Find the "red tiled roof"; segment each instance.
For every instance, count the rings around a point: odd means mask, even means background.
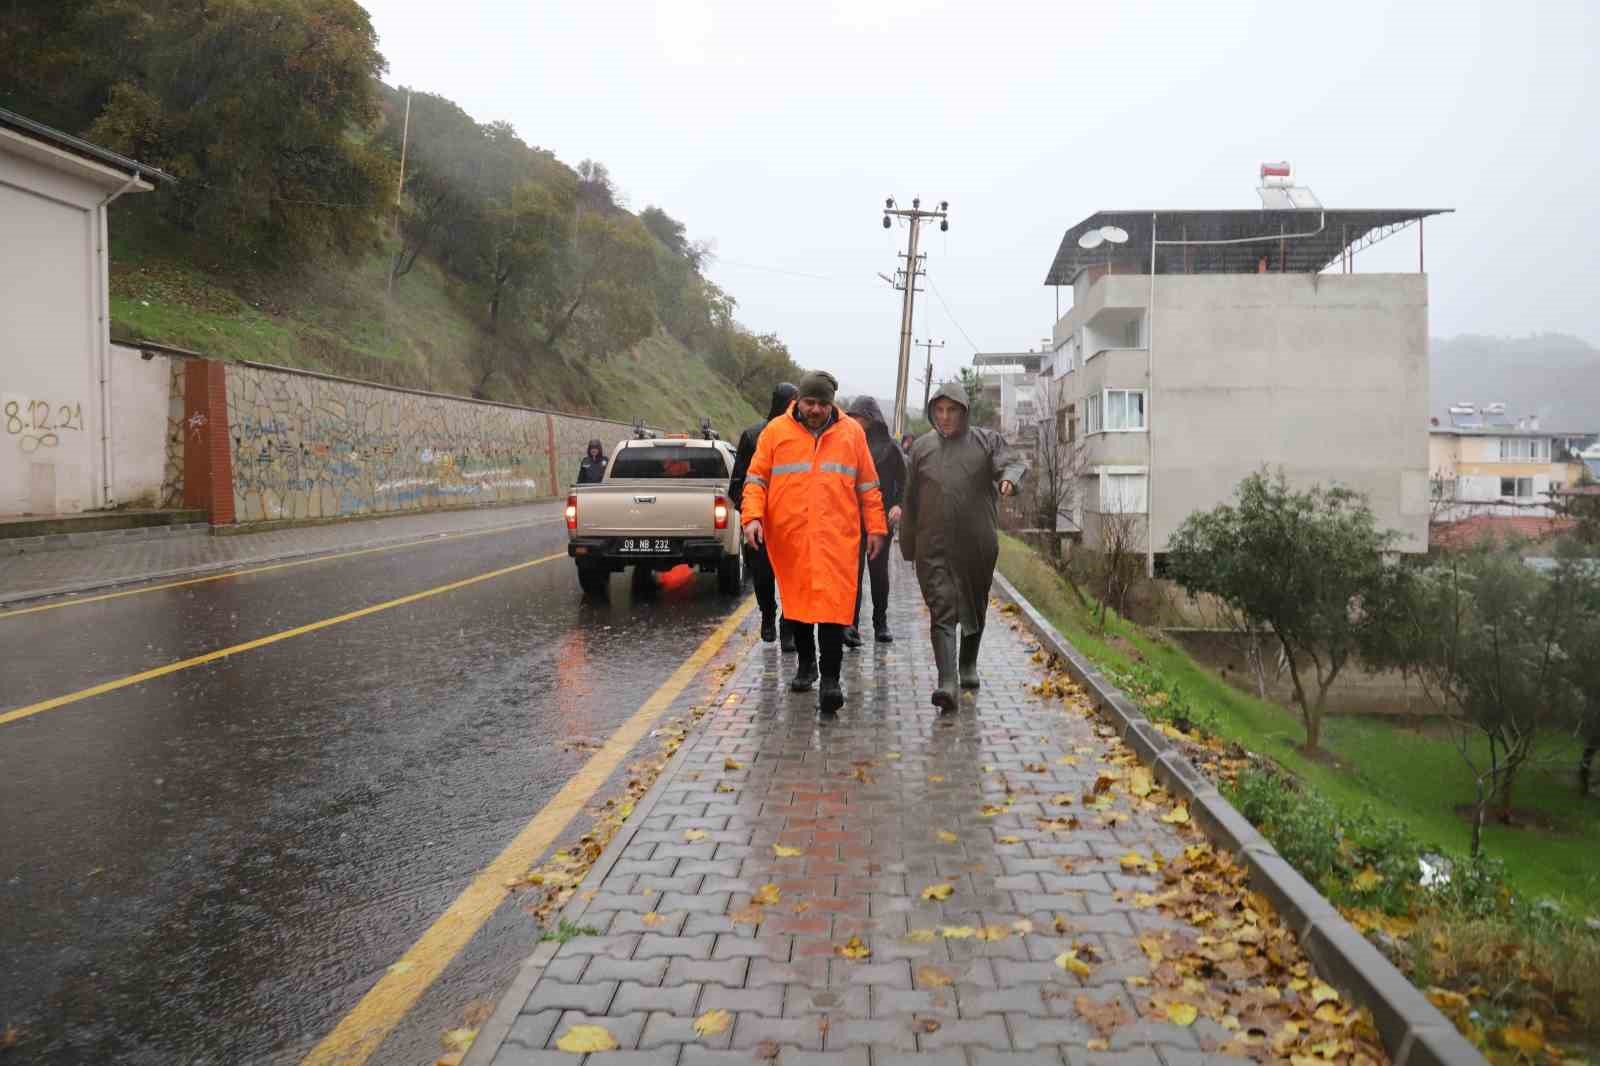
[[[1433,527],[1430,533],[1430,545],[1447,549],[1471,547],[1486,540],[1524,539],[1538,541],[1573,528],[1575,524],[1571,519],[1548,517],[1479,515]]]

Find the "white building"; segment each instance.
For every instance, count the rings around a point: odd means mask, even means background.
[[[1432,210],[1323,210],[1316,207],[1233,211],[1101,212],[1067,229],[1044,283],[1071,291],[1072,306],[1054,325],[1051,357],[1043,368],[1055,383],[1056,429],[1062,439],[1085,442],[1087,471],[1077,497],[1085,544],[1098,547],[1113,515],[1138,514],[1138,546],[1156,562],[1176,528],[1192,513],[1230,501],[1240,480],[1263,467],[1282,469],[1296,487],[1341,485],[1367,494],[1380,526],[1400,531],[1406,550],[1425,550],[1428,524],[1428,303],[1426,275],[1325,272],[1349,267],[1354,250],[1439,212]],[[1121,240],[1096,241],[1107,230]]]
[[[1008,442],[1028,447],[1035,441],[1041,408],[1041,398],[1038,391],[1040,366],[1048,354],[1042,350],[1010,353],[976,353],[973,359],[973,364],[986,392],[994,397],[1001,432]]]
[[[171,180],[162,172],[0,109],[0,355],[0,514],[54,514],[102,508],[116,503],[116,450],[112,422],[117,385],[109,335],[110,313],[106,217],[108,205],[123,193],[151,191],[153,180]]]

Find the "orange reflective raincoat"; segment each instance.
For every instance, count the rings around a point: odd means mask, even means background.
[[[836,405],[830,422],[817,437],[797,418],[794,404],[786,413],[771,420],[761,434],[745,480],[741,522],[762,521],[768,554],[778,583],[784,617],[792,622],[851,624],[855,615],[858,575],[857,562],[863,527],[867,533],[887,534],[887,525],[877,476],[864,431]]]

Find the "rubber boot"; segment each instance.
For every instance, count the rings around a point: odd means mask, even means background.
[[[796,645],[792,627],[788,621],[780,617],[779,624],[780,648],[782,654],[792,654],[796,652]]]
[[[887,617],[881,618],[874,618],[873,623],[876,643],[892,643],[894,638],[888,628]]]
[[[777,638],[776,623],[772,612],[763,612],[761,617],[760,630],[760,638],[763,643],[773,643]]]
[[[820,682],[819,697],[819,712],[824,715],[835,714],[845,703],[845,695],[839,677],[823,677]]]
[[[981,688],[981,684],[977,669],[977,662],[982,636],[982,629],[972,633],[962,633],[960,638],[959,655],[959,668],[960,688],[974,690]]]
[[[843,635],[843,643],[845,647],[852,648],[858,648],[863,644],[858,628],[854,626],[846,628]]]
[[[814,659],[808,662],[799,663],[797,671],[789,686],[792,692],[806,692],[812,690],[818,679],[818,666]]]
[[[959,703],[957,661],[957,634],[952,627],[934,626],[931,631],[931,640],[938,676],[938,686],[931,695],[931,702],[943,711],[954,711]]]

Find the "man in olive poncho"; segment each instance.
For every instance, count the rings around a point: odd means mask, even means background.
[[[931,618],[931,638],[939,678],[931,702],[945,711],[958,706],[958,687],[976,689],[980,684],[976,667],[990,588],[998,554],[998,495],[1013,495],[1025,469],[1011,458],[1005,440],[995,431],[968,425],[970,404],[963,386],[948,382],[938,389],[928,407],[934,428],[915,440],[910,453],[901,530],[902,553],[913,563]]]

